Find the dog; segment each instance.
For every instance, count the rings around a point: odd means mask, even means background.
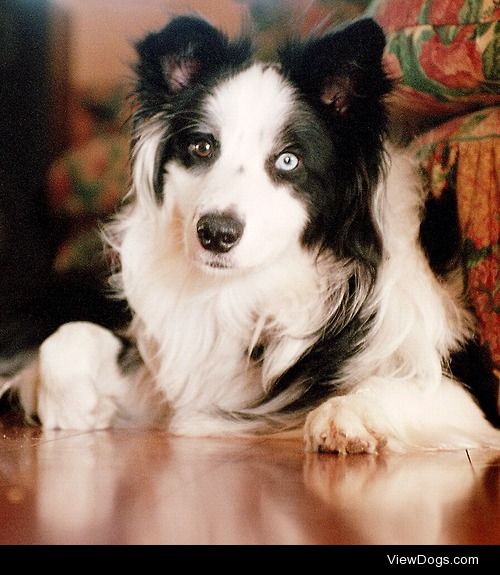
[[[437,267],[430,259],[423,220],[428,200],[410,159],[387,143],[386,97],[393,87],[383,68],[384,34],[372,19],[360,19],[336,31],[290,40],[280,51],[277,64],[255,61],[253,41],[245,34],[233,40],[198,16],[180,16],[138,42],[131,152],[131,191],[115,220],[105,231],[106,240],[120,257],[113,284],[134,315],[126,335],[118,335],[92,322],[65,323],[41,345],[37,360],[14,379],[27,415],[36,414],[44,427],[88,430],[124,426],[164,426],[174,434],[195,436],[303,432],[307,450],[340,453],[373,453],[381,450],[450,449],[500,445],[500,435],[453,372],[453,358],[474,344],[474,321],[465,301],[462,277],[451,255]]]

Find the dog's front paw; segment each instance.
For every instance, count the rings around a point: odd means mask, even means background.
[[[305,425],[305,439],[307,451],[334,452],[342,454],[375,453],[387,444],[386,436],[374,424],[374,415],[364,398],[348,395],[330,399],[308,415]]]
[[[68,429],[91,430],[109,428],[116,411],[116,393],[117,371],[116,360],[120,347],[120,342],[115,336],[100,326],[88,323],[77,322],[64,325],[44,342],[40,348],[39,365],[39,384],[37,398],[37,413],[43,427],[51,429]]]

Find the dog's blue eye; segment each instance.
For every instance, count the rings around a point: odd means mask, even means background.
[[[299,158],[294,154],[290,152],[283,152],[277,159],[275,163],[275,167],[280,171],[285,172],[293,171],[298,167],[299,163]]]

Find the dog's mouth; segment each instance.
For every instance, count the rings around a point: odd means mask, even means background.
[[[194,261],[195,265],[199,268],[210,273],[217,273],[232,271],[235,267],[234,263],[230,257],[221,255],[211,255],[203,253],[195,255]]]
[[[217,270],[227,270],[232,268],[233,266],[228,264],[227,262],[213,261],[208,261],[210,262],[205,262],[204,265],[212,269]]]

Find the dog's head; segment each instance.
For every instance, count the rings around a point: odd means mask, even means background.
[[[148,35],[137,46],[137,108],[134,118],[133,177],[136,200],[158,216],[165,225],[166,243],[199,269],[214,273],[249,270],[266,265],[293,249],[330,249],[338,257],[375,259],[379,250],[377,235],[371,211],[371,195],[380,173],[385,117],[382,100],[390,86],[382,70],[383,33],[372,20],[361,20],[339,31],[320,37],[291,41],[281,50],[278,64],[270,65],[253,62],[252,43],[246,36],[232,41],[205,21],[195,17],[182,17],[172,20],[162,31]]]

